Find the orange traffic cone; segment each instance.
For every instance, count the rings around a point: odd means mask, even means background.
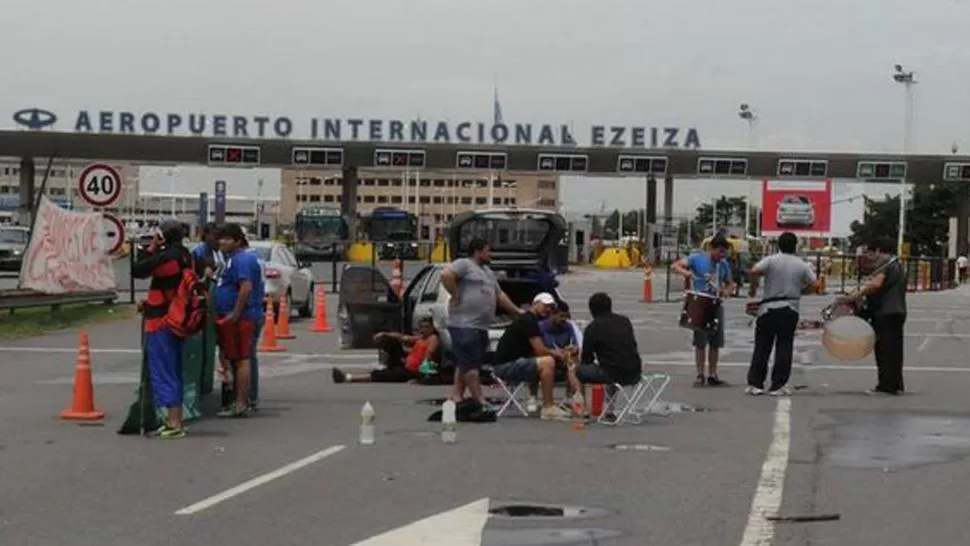
[[[332,328],[327,324],[326,298],[325,287],[322,285],[316,285],[315,296],[315,325],[308,331],[315,333],[325,333],[332,332]]]
[[[653,298],[653,268],[647,263],[644,270],[642,301],[644,303],[651,303]]]
[[[104,413],[94,408],[92,372],[90,362],[90,352],[88,335],[86,331],[82,331],[80,335],[80,342],[75,370],[73,400],[71,408],[65,409],[60,413],[60,417],[65,420],[88,421],[100,420],[104,418]]]
[[[276,330],[273,309],[272,299],[268,299],[266,308],[265,321],[262,339],[258,349],[259,352],[280,352],[287,351],[285,347],[279,345],[277,341]]]
[[[291,333],[289,324],[290,312],[288,300],[288,297],[283,297],[280,303],[279,319],[276,337],[278,339],[287,340],[296,339],[295,335]]]

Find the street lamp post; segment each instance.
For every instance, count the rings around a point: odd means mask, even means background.
[[[913,71],[906,71],[900,63],[894,66],[893,80],[903,85],[905,89],[905,98],[904,117],[903,154],[909,154],[912,148],[913,130],[915,112],[915,97],[913,87],[917,82]],[[899,225],[897,244],[897,254],[902,256],[906,224],[906,200],[907,184],[905,178],[901,180],[899,217],[898,221]]]
[[[756,148],[757,141],[756,132],[756,125],[758,118],[757,114],[751,108],[748,103],[741,103],[739,107],[738,117],[748,125],[748,148],[752,150]],[[751,192],[748,184],[746,192],[744,218],[744,235],[743,240],[747,241],[750,229]]]

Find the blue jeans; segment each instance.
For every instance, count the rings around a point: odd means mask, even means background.
[[[251,356],[250,360],[251,364],[251,382],[249,396],[250,402],[259,401],[259,379],[258,356],[258,347],[259,341],[265,320],[261,317],[256,324],[255,331],[251,344]]]

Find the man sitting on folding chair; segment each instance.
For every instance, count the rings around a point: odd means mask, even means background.
[[[509,400],[502,409],[506,409],[512,403],[524,413],[516,398],[521,387],[538,378],[541,389],[542,407],[539,417],[544,420],[568,420],[571,415],[556,405],[554,398],[554,389],[556,361],[564,362],[566,358],[564,351],[546,348],[539,326],[539,321],[548,316],[551,309],[555,307],[556,302],[551,294],[541,293],[534,298],[531,310],[521,315],[506,329],[497,346],[492,374],[505,390]]]
[[[610,393],[610,399],[614,402],[625,402],[624,408],[608,408],[617,412],[616,419],[621,420],[630,411],[636,411],[635,407],[643,393],[639,392],[643,382],[642,363],[631,321],[624,315],[617,314],[612,311],[612,300],[606,293],[600,292],[592,295],[589,300],[589,309],[593,320],[585,329],[580,363],[574,373],[581,384],[603,384],[609,389],[615,387],[634,386],[636,390],[632,396],[626,396],[620,392]]]

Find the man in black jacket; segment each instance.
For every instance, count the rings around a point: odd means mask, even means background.
[[[642,364],[632,324],[626,316],[613,313],[611,299],[606,293],[600,292],[592,295],[589,300],[589,309],[593,319],[584,331],[581,358],[576,370],[576,377],[582,384],[612,384],[633,385],[640,381],[642,370]]]

